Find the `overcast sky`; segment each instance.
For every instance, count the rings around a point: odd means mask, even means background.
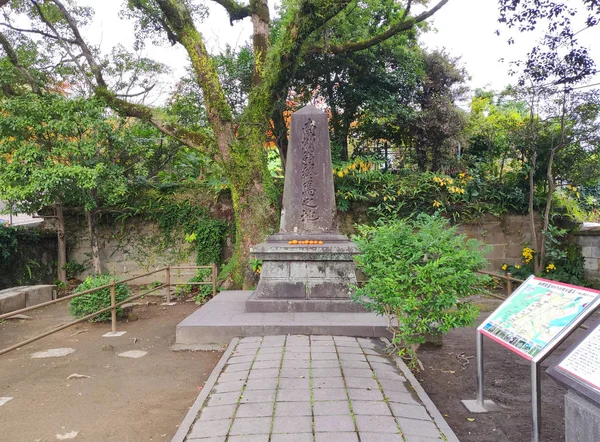
[[[460,56],[471,78],[469,83],[472,89],[483,87],[500,90],[517,80],[508,75],[510,67],[508,61],[522,59],[533,46],[539,35],[513,33],[516,43],[510,47],[507,42],[508,32],[498,21],[498,0],[450,0],[450,2],[434,15],[432,22],[437,31],[424,34],[421,39],[428,49],[445,48],[451,55]],[[87,35],[91,44],[101,44],[104,51],[119,43],[126,45],[133,41],[133,28],[131,23],[122,22],[118,17],[118,12],[121,6],[122,0],[77,0],[78,4],[93,6],[96,11],[96,18]],[[199,27],[211,51],[222,49],[228,44],[234,47],[241,45],[249,38],[251,30],[250,20],[246,19],[232,27],[223,8],[209,1],[205,2],[210,5],[210,17]],[[149,45],[146,55],[163,62],[174,70],[171,79],[178,78],[183,74],[188,61],[185,51],[180,45],[159,47]],[[580,39],[592,48],[592,53],[600,64],[600,49],[594,49],[590,43],[600,41],[600,29],[591,29],[581,34]],[[500,37],[494,33],[499,28],[503,33]],[[600,81],[597,77],[593,82]]]

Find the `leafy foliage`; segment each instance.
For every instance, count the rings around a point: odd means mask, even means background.
[[[69,304],[69,311],[71,315],[80,318],[98,311],[111,305],[110,294],[110,288],[106,288],[95,292],[79,296],[72,299]],[[110,284],[113,279],[117,281],[116,277],[106,274],[100,275],[92,275],[87,277],[84,282],[77,286],[73,292],[74,294],[86,291],[95,288]],[[126,284],[117,284],[115,287],[115,302],[118,303],[124,301],[131,296],[131,290]],[[91,322],[104,322],[111,319],[111,312],[107,311],[96,316],[89,321]],[[117,316],[122,316],[123,310],[117,307]]]
[[[5,288],[43,281],[40,274],[40,263],[34,259],[31,252],[40,242],[40,238],[39,234],[36,230],[11,227],[0,224],[0,290]]]
[[[388,326],[394,335],[393,343],[400,348],[400,354],[407,357],[412,367],[416,365],[415,345],[425,341],[425,335],[445,333],[454,328],[469,325],[476,316],[477,311],[465,298],[483,292],[487,277],[475,273],[486,266],[485,254],[487,250],[477,241],[458,234],[456,227],[451,227],[448,221],[438,216],[419,215],[416,220],[395,220],[388,223],[380,223],[373,227],[359,226],[359,236],[354,238],[362,252],[357,258],[357,265],[369,279],[367,283],[356,291],[354,299],[370,310],[388,318]]]

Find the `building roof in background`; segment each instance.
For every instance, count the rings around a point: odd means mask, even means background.
[[[2,213],[6,208],[6,203],[0,200],[0,224],[7,225],[17,226],[36,227],[40,227],[44,219],[33,217],[37,214],[28,215],[30,214],[17,214],[11,215]]]

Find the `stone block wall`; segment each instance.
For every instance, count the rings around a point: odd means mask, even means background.
[[[530,221],[529,216],[509,215],[498,217],[487,215],[476,224],[464,224],[459,227],[459,230],[470,238],[474,238],[482,241],[491,247],[488,257],[489,262],[487,270],[497,272],[501,271],[501,266],[505,263],[513,265],[521,263],[521,256],[523,248],[527,245],[533,248]],[[541,217],[536,215],[536,226],[538,243],[541,237],[541,228],[542,222]]]
[[[593,279],[600,280],[600,224],[594,223],[584,223],[577,233],[574,235],[576,243],[581,246],[582,254],[585,260],[585,277],[588,279]]]

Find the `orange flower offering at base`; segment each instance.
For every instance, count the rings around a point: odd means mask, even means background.
[[[316,240],[291,240],[287,242],[289,243],[287,244],[294,245],[323,245],[324,243],[321,239],[320,241]]]

